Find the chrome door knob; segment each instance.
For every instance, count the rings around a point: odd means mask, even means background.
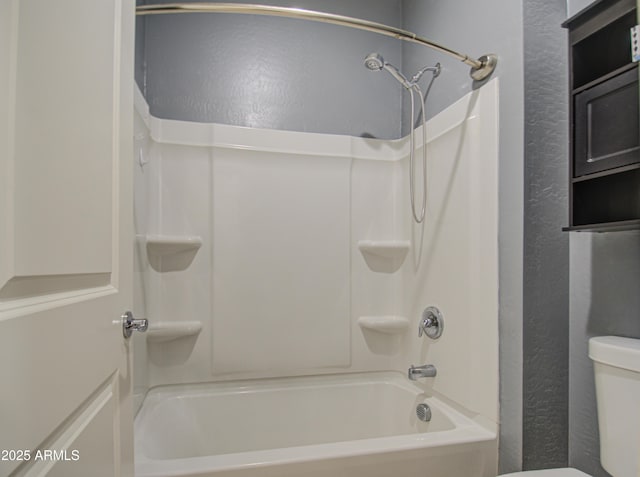
[[[133,332],[134,331],[145,332],[148,328],[148,319],[135,319],[133,315],[129,310],[122,315],[123,334],[125,338],[130,338]]]

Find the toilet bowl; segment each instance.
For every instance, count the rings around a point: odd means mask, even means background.
[[[589,340],[589,356],[594,363],[594,369],[598,423],[600,434],[600,460],[603,468],[614,477],[640,477],[640,462],[638,458],[638,451],[640,444],[640,408],[637,404],[640,400],[640,340],[613,336],[594,337]],[[528,471],[505,474],[500,477],[588,477],[588,474],[572,468],[561,468],[544,470]]]

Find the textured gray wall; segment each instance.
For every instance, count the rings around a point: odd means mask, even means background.
[[[524,119],[523,74],[523,21],[522,2],[509,0],[486,0],[478,3],[465,0],[403,0],[404,28],[470,55],[477,56],[488,53],[496,53],[499,57],[498,67],[494,75],[500,78],[499,210],[500,338],[500,472],[520,470],[522,461],[522,334],[523,246],[523,124]],[[405,44],[403,48],[404,71],[412,72],[426,64],[441,62],[444,71],[435,82],[428,100],[427,118],[440,111],[470,91],[474,86],[468,75],[469,68],[460,62],[415,45]]]
[[[285,18],[224,14],[147,16],[145,28],[146,70],[145,94],[152,114],[161,118],[205,122],[214,122],[250,127],[377,137],[386,139],[400,137],[402,87],[388,75],[381,72],[371,72],[363,66],[363,59],[369,52],[378,51],[389,61],[401,66],[401,44],[396,40],[372,33],[337,26]],[[313,9],[401,26],[400,0],[280,0],[259,3]]]
[[[523,365],[523,469],[565,467],[568,461],[568,389],[569,291],[569,234],[560,229],[567,225],[568,183],[568,103],[567,32],[560,25],[566,17],[566,4],[564,0],[526,0],[524,4],[525,170],[524,232]]]
[[[588,357],[588,339],[593,336],[614,335],[640,338],[640,231],[598,233],[572,233],[571,238],[570,379],[569,464],[595,477],[604,477],[609,475],[600,465],[595,393],[592,363]]]
[[[594,2],[594,0],[567,0],[567,19],[573,16]]]

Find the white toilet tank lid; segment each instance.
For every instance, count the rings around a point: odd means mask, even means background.
[[[594,361],[611,366],[638,372],[640,372],[640,339],[636,339],[613,336],[603,336],[589,339],[589,357]]]

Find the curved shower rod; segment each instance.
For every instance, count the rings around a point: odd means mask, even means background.
[[[296,8],[249,4],[213,3],[170,3],[138,6],[136,10],[137,15],[171,14],[182,13],[226,13],[249,14],[295,18],[334,24],[373,32],[405,41],[423,45],[456,58],[471,67],[470,76],[475,80],[482,80],[488,77],[495,69],[497,62],[497,56],[493,54],[488,54],[475,59],[426,39],[418,36],[414,33],[379,23],[346,16]]]

